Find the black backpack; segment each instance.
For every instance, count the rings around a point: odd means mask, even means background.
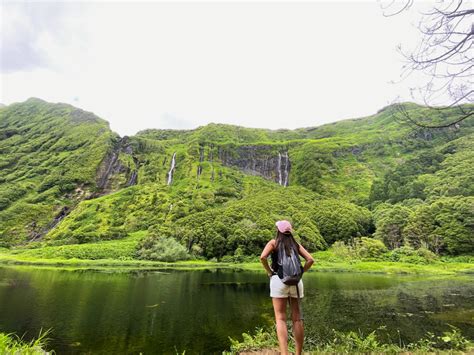
[[[282,282],[287,285],[297,285],[301,279],[303,274],[303,270],[297,250],[293,246],[290,250],[290,256],[287,255],[283,243],[279,243],[278,250],[278,275]]]

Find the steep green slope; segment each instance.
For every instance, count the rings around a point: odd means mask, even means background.
[[[407,244],[419,247],[432,236],[402,233],[408,220],[423,222],[426,214],[416,213],[418,206],[428,206],[447,196],[455,200],[472,195],[473,135],[473,119],[467,120],[455,128],[435,130],[415,130],[397,119],[395,108],[390,106],[369,117],[338,122],[318,127],[276,131],[219,124],[211,124],[192,130],[144,130],[134,136],[121,138],[110,131],[105,121],[67,105],[52,105],[36,99],[0,109],[0,141],[2,169],[1,201],[5,203],[0,214],[1,241],[5,246],[36,238],[43,241],[32,246],[84,243],[123,238],[129,233],[148,230],[150,235],[141,244],[137,255],[147,258],[159,256],[163,243],[174,238],[196,256],[217,257],[254,254],[273,233],[273,221],[278,218],[291,218],[297,228],[299,237],[312,249],[322,249],[338,240],[347,241],[374,233],[373,217],[367,208],[378,208],[374,216],[379,238],[394,247]],[[469,235],[474,227],[461,220],[455,227],[462,232],[461,248],[457,248],[444,228],[445,246],[437,251],[455,254],[469,252]],[[389,210],[401,202],[408,211],[403,226],[392,227]],[[406,108],[413,117],[437,119],[439,111],[406,103]],[[465,215],[472,200],[463,200],[455,212],[435,207],[431,209],[436,216]],[[400,230],[394,237],[388,232],[381,236],[383,230]],[[425,242],[430,249],[437,249],[436,244]],[[14,195],[26,186],[24,195]]]
[[[235,126],[212,124],[190,131],[150,130],[139,132],[133,139],[143,146],[161,146],[161,169],[157,160],[151,161],[144,155],[146,181],[151,181],[148,172],[158,173],[162,182],[166,179],[166,172],[173,152],[177,152],[177,158],[186,166],[194,165],[189,174],[196,174],[199,164],[205,171],[211,168],[210,163],[213,159],[251,174],[259,175],[278,183],[277,154],[287,154],[290,162],[288,181],[290,185],[301,185],[329,197],[342,197],[359,204],[368,204],[373,180],[382,177],[387,170],[393,168],[411,157],[424,151],[430,151],[443,144],[473,132],[473,120],[465,121],[459,128],[438,130],[415,130],[397,119],[398,111],[393,107],[387,107],[375,115],[365,118],[348,120],[313,128],[274,131],[262,129],[251,129]],[[407,103],[407,109],[413,117],[419,119],[439,115],[438,111]]]
[[[42,236],[54,223],[54,217],[60,219],[67,209],[75,205],[75,201],[85,198],[96,190],[96,168],[105,155],[114,135],[110,130],[107,122],[89,113],[66,104],[50,104],[38,99],[30,99],[23,103],[13,104],[0,110],[0,241],[4,244],[16,243]]]

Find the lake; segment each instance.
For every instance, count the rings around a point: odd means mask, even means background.
[[[50,345],[58,354],[91,353],[139,354],[166,353],[217,353],[229,348],[229,337],[240,338],[241,334],[273,323],[273,312],[268,292],[268,279],[263,272],[217,270],[148,272],[140,271],[120,273],[79,270],[72,271],[24,267],[0,267],[0,332],[14,332],[26,339],[36,336],[41,329],[52,328]],[[323,339],[331,334],[332,330],[360,330],[364,335],[378,328],[388,342],[414,341],[424,336],[428,331],[439,334],[450,329],[448,323],[461,329],[467,338],[474,339],[474,277],[467,276],[443,278],[347,273],[331,273],[314,272],[305,274],[305,296],[303,308],[307,333],[312,339]]]

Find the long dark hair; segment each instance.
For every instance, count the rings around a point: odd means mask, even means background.
[[[283,233],[282,233],[278,230],[277,229],[277,234],[275,239],[276,241],[276,247],[279,251],[279,247],[281,243],[282,244],[284,248],[286,255],[290,257],[291,253],[292,248],[296,252],[298,252],[299,246],[299,245],[296,241],[291,232]]]

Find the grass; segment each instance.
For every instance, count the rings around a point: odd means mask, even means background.
[[[93,269],[97,268],[132,269],[175,269],[186,270],[209,269],[230,269],[263,272],[262,265],[258,261],[239,263],[198,260],[192,260],[172,262],[163,262],[134,259],[128,254],[123,254],[118,257],[90,258],[81,258],[86,251],[93,250],[97,252],[89,254],[97,256],[103,252],[112,250],[112,254],[122,251],[130,252],[131,244],[138,243],[137,235],[133,235],[121,241],[114,241],[80,245],[71,245],[22,250],[18,249],[14,250],[0,249],[0,264],[15,265],[32,265],[65,268],[86,268]],[[328,252],[317,252],[313,254],[316,260],[311,272],[351,272],[397,274],[435,274],[439,275],[474,274],[474,264],[466,262],[438,261],[428,264],[415,264],[403,262],[375,261],[352,260],[346,261],[328,257]]]
[[[31,256],[24,256],[20,254],[14,255],[0,254],[0,264],[15,265],[32,265],[41,266],[82,268],[115,268],[119,267],[122,269],[190,269],[194,270],[198,269],[219,268],[236,268],[231,264],[204,261],[202,260],[193,260],[173,262],[165,262],[131,259],[130,260],[124,259],[100,259],[96,260],[71,258],[73,259],[57,258],[48,258],[48,259]]]
[[[105,268],[111,268],[115,270],[142,269],[172,269],[187,270],[210,269],[230,269],[263,272],[263,268],[257,257],[246,257],[244,262],[221,261],[196,259],[183,261],[169,262],[142,260],[136,258],[136,251],[138,243],[146,236],[146,231],[137,231],[122,239],[94,243],[53,246],[40,246],[33,248],[29,247],[8,249],[0,247],[0,264],[13,265],[26,265],[63,268],[86,268],[90,269]],[[470,257],[444,257],[436,260],[421,264],[397,261],[376,261],[341,257],[330,248],[329,250],[312,253],[316,261],[310,272],[354,272],[392,274],[434,274],[439,275],[474,274],[474,259]]]
[[[310,272],[350,272],[369,273],[392,274],[434,274],[443,275],[466,274],[474,274],[474,264],[464,263],[446,263],[440,262],[432,264],[426,265],[415,264],[400,262],[372,261],[334,262],[330,262],[322,260],[318,260],[316,252],[315,254],[316,261]],[[261,263],[251,263],[237,264],[242,268],[248,270],[262,270]]]
[[[378,332],[380,329],[365,335],[358,332],[351,331],[346,333],[333,330],[334,335],[324,340],[320,341],[306,337],[305,342],[305,353],[316,354],[326,353],[331,354],[368,354],[389,353],[394,354],[403,353],[407,354],[446,353],[450,354],[457,353],[471,353],[474,349],[474,344],[461,334],[458,328],[451,326],[451,330],[437,336],[431,333],[427,333],[425,337],[414,343],[406,344],[401,342],[398,344],[381,342]],[[249,352],[253,353],[266,350],[271,351],[278,351],[278,343],[275,330],[267,330],[260,328],[253,335],[246,333],[242,334],[242,341],[230,338],[231,343],[230,352],[224,352],[224,355],[238,354],[242,352]],[[289,351],[295,351],[292,347],[294,342],[292,338],[289,344]]]
[[[36,248],[20,248],[12,249],[10,253],[16,255],[27,258],[52,259],[70,259],[93,260],[107,259],[118,260],[130,260],[135,257],[137,245],[142,238],[146,235],[146,231],[138,231],[140,232],[130,233],[128,237],[118,240],[105,241],[94,243],[77,244],[54,246],[43,246]]]
[[[40,331],[40,333],[37,338],[27,342],[22,339],[15,334],[0,333],[0,354],[13,355],[19,354],[38,355],[53,354],[55,351],[46,351],[45,349],[47,345],[48,340],[49,331],[44,332]]]

